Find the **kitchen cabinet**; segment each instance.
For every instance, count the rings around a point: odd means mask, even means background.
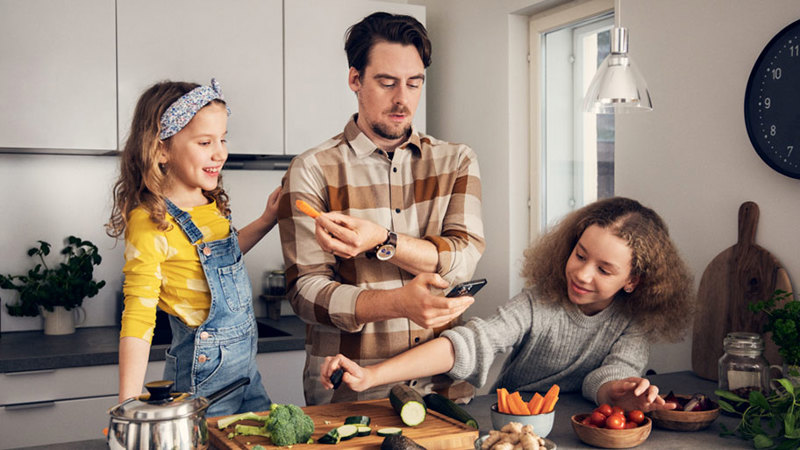
[[[263,353],[257,354],[257,363],[265,389],[273,402],[284,404],[294,404],[300,406],[305,406],[305,401],[302,380],[302,375],[305,362],[305,350]]]
[[[0,148],[13,149],[49,150],[54,149],[113,150],[117,149],[116,106],[115,4],[106,0],[77,0],[63,1],[41,0],[0,0],[0,97],[4,105],[0,110]]]
[[[294,0],[284,2],[284,34],[286,154],[298,154],[321,143],[342,131],[349,117],[357,111],[357,99],[348,86],[348,65],[344,47],[344,38],[346,30],[366,16],[377,11],[410,15],[425,23],[425,6],[401,3],[365,0]],[[425,128],[425,94],[424,90],[415,116],[414,125],[423,132]]]
[[[37,371],[3,373],[0,379],[0,448],[12,448],[102,438],[102,429],[108,426],[108,409],[118,403],[118,365],[102,365]],[[145,380],[162,379],[164,361],[149,362]]]
[[[215,0],[185,0],[164,2],[160,0],[117,0],[117,24],[119,111],[119,136],[121,149],[127,136],[136,100],[145,89],[156,82],[167,79],[209,84],[211,77],[217,78],[232,112],[229,120],[228,149],[233,154],[283,154],[283,47],[282,0],[241,0],[234,2],[222,2]]]

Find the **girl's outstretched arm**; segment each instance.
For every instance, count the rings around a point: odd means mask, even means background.
[[[448,338],[439,337],[384,361],[374,365],[362,367],[340,354],[332,357],[326,357],[321,368],[321,382],[327,390],[333,387],[329,377],[340,367],[345,371],[342,380],[353,391],[360,392],[375,386],[384,385],[448,372],[453,366],[455,362],[455,353],[451,342]]]
[[[659,409],[673,409],[676,407],[675,403],[666,403],[663,398],[658,395],[659,390],[657,386],[650,384],[648,379],[636,377],[630,377],[625,379],[613,380],[605,383],[598,389],[597,396],[598,404],[606,403],[610,405],[623,407],[626,411],[637,409],[646,412]]]
[[[120,339],[119,346],[119,394],[118,399],[120,403],[130,398],[141,394],[148,363],[150,350],[150,343],[141,338],[129,336],[125,336]]]
[[[281,194],[281,187],[279,186],[269,195],[265,209],[261,216],[240,230],[238,237],[240,249],[242,253],[246,253],[253,247],[274,227],[277,222],[277,215],[278,205]]]

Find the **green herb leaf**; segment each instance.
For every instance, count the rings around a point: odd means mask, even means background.
[[[717,389],[714,392],[718,397],[727,399],[736,402],[740,403],[744,403],[748,401],[748,400],[741,397],[729,391]]]
[[[762,409],[766,411],[770,410],[770,406],[765,396],[760,391],[752,390],[749,395],[749,402],[753,405],[757,406]]]
[[[773,441],[767,436],[763,434],[759,434],[754,437],[753,441],[755,449],[763,449],[768,448],[773,446]]]

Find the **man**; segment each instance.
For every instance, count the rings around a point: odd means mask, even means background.
[[[341,353],[360,363],[375,363],[434,338],[434,328],[443,328],[457,319],[473,301],[472,297],[444,298],[441,290],[471,278],[484,247],[480,194],[481,189],[476,154],[465,145],[448,143],[417,132],[412,125],[430,58],[430,45],[425,28],[413,17],[375,12],[348,30],[345,48],[350,66],[348,81],[358,100],[358,111],[345,126],[344,132],[294,158],[283,181],[284,194],[278,213],[290,301],[295,312],[307,323],[306,359],[303,377],[307,405],[387,397],[389,387],[380,387],[356,394],[343,386],[335,391],[325,390],[319,382],[320,365],[324,357]],[[411,380],[412,385],[425,392],[434,388],[452,397],[470,398],[475,390],[465,383],[455,390],[449,378]],[[324,214],[315,219],[306,216],[295,207],[296,200],[303,200]]]

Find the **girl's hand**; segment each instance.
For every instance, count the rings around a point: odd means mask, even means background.
[[[342,378],[342,382],[348,385],[350,389],[356,392],[360,392],[372,387],[370,379],[371,371],[369,367],[363,368],[343,355],[337,354],[336,356],[330,357],[326,357],[324,361],[321,365],[321,370],[320,381],[326,389],[332,389],[333,385],[330,381],[330,377],[337,369],[341,368],[345,371]]]
[[[610,381],[602,385],[598,391],[598,402],[621,407],[627,411],[636,409],[646,412],[661,409],[673,409],[677,406],[674,402],[666,403],[663,398],[658,395],[659,390],[657,386],[650,384],[648,379],[636,377],[630,377],[623,379]]]
[[[281,186],[279,186],[269,195],[265,210],[261,217],[265,224],[267,224],[270,230],[277,222],[277,216],[279,200],[281,196],[282,190]]]

